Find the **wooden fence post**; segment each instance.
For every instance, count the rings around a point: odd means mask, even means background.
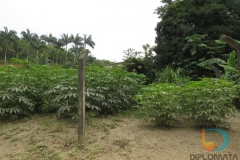
[[[78,100],[79,104],[78,109],[78,143],[79,145],[83,145],[84,144],[85,136],[85,61],[88,55],[89,50],[84,50],[81,55],[78,61]]]

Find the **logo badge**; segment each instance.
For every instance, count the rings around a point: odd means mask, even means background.
[[[202,131],[202,144],[204,148],[208,151],[212,152],[212,151],[216,152],[220,151],[224,149],[228,146],[229,142],[229,138],[228,134],[224,131],[220,129],[214,128],[203,128]],[[219,148],[216,148],[216,144],[215,146],[214,142],[206,142],[205,139],[205,131],[214,131],[218,132],[223,136],[223,140],[224,140],[222,144]]]

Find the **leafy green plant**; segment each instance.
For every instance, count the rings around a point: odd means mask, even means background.
[[[183,84],[188,82],[190,80],[186,77],[184,77],[184,70],[180,68],[178,68],[175,70],[171,68],[168,65],[166,68],[161,71],[162,72],[157,73],[157,82],[164,83],[170,83]]]
[[[91,108],[96,108],[95,106],[99,107],[101,113],[116,113],[122,110],[128,109],[137,103],[133,99],[140,89],[145,80],[145,76],[140,74],[130,73],[124,70],[120,67],[114,67],[110,69],[104,67],[90,66],[89,67],[86,72],[88,77],[86,77],[87,83],[86,101],[91,104],[86,104]]]
[[[17,58],[11,58],[11,63],[18,65],[19,64],[24,64],[24,61]]]
[[[19,115],[27,115],[32,112],[34,112],[34,110],[35,102],[27,96],[31,95],[35,95],[34,94],[36,91],[36,89],[32,87],[29,87],[25,85],[21,84],[17,84],[17,85],[11,87],[4,91],[0,91],[0,118],[3,117],[9,116],[14,119],[18,118]]]
[[[179,90],[181,86],[177,86],[174,84],[169,84],[165,83],[165,84],[160,83],[158,84],[152,84],[142,89],[142,90],[141,94],[137,96],[137,100],[139,101],[138,107],[140,114],[144,116],[144,119],[151,121],[157,124],[158,125],[166,127],[173,125],[174,121],[180,119],[181,115],[181,107],[178,100],[179,96],[177,90]]]
[[[219,126],[228,127],[226,123],[226,117],[236,117],[237,110],[233,104],[233,100],[239,96],[237,90],[239,87],[228,81],[223,79],[204,79],[200,81],[190,81],[188,85],[180,85],[163,83],[149,85],[142,90],[141,94],[136,97],[139,102],[138,107],[140,112],[145,118],[158,124],[164,126],[171,126],[175,120],[181,120],[181,115],[185,115],[195,122],[200,125],[206,126],[210,126],[219,127]]]
[[[1,92],[0,97],[0,112],[1,116],[5,116],[25,114],[32,112],[56,112],[58,116],[70,116],[74,118],[77,118],[78,98],[78,71],[75,69],[65,69],[58,67],[32,65],[25,67],[13,67],[15,66],[0,67],[0,74],[1,78],[0,85]],[[139,74],[139,75],[125,71],[120,67],[109,68],[90,65],[86,67],[86,106],[87,110],[95,110],[101,113],[116,113],[119,111],[131,108],[136,102],[132,99],[139,91],[145,79],[145,76]]]
[[[230,82],[226,80],[218,79],[204,79],[201,81],[191,81],[188,86],[183,87],[179,93],[181,96],[180,103],[183,108],[184,113],[188,115],[193,120],[197,122],[198,124],[206,126],[213,126],[215,127],[222,126],[226,127],[228,125],[225,124],[227,116],[234,117],[236,116],[237,111],[233,103],[233,99],[238,97],[237,86]]]
[[[238,80],[239,75],[239,71],[235,68],[237,68],[236,62],[235,64],[236,58],[236,53],[234,49],[230,54],[228,59],[229,60],[225,61],[219,58],[213,58],[203,61],[202,62],[198,64],[198,66],[203,67],[207,69],[213,70],[215,73],[217,78],[222,78],[231,80],[235,80],[235,82],[237,78]],[[219,66],[224,68],[224,73],[225,74],[221,75],[222,71],[216,67],[216,63]]]

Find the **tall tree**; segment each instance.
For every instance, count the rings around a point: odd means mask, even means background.
[[[94,48],[95,44],[93,40],[92,41],[92,36],[91,35],[87,36],[88,35],[84,34],[83,39],[84,46],[86,49],[86,45],[91,46],[89,47]]]
[[[43,42],[38,39],[39,40],[36,40],[30,43],[31,47],[37,51],[37,58],[39,55],[39,50],[40,50],[46,47],[44,42]]]
[[[80,46],[84,45],[82,41],[83,41],[83,38],[81,36],[80,37],[78,33],[75,37],[72,35],[73,39],[72,41],[75,45]]]
[[[60,50],[62,50],[63,45],[64,47],[64,41],[63,43],[62,39],[56,39],[53,41],[53,45],[56,49],[56,65],[58,65],[58,55]]]
[[[51,35],[53,34],[48,34],[50,35],[42,35],[41,34],[40,39],[45,41],[48,45],[53,44],[53,43],[56,39],[57,38]]]
[[[28,60],[29,55],[30,51],[29,53],[30,49],[30,44],[38,39],[38,35],[35,33],[31,33],[29,29],[27,29],[26,32],[24,31],[21,32],[23,41],[25,41],[27,44],[27,62]]]
[[[68,34],[62,34],[61,37],[62,37],[62,41],[64,44],[66,48],[66,64],[67,62],[67,56],[68,54],[67,45],[73,41],[73,36],[71,35],[72,36],[68,36]]]
[[[74,54],[74,63],[76,63],[76,61],[80,56],[81,52],[83,51],[84,47],[82,46],[79,47],[78,45],[73,45],[71,46],[73,47],[68,50]]]
[[[2,41],[2,42],[5,47],[4,63],[6,65],[7,58],[7,54],[10,49],[11,44],[13,44],[18,37],[17,36],[17,32],[13,30],[8,31],[8,28],[6,27],[4,27],[4,31],[0,31],[0,41]]]
[[[145,67],[146,67],[148,71],[153,70],[156,68],[155,63],[154,65],[155,56],[153,52],[153,51],[155,47],[156,46],[152,47],[148,44],[144,45],[142,45],[143,51],[144,49],[144,53]]]
[[[16,54],[16,58],[18,58],[18,57],[23,51],[25,47],[23,42],[19,39],[17,39],[14,44],[12,48],[11,47],[12,52]]]
[[[195,78],[201,76],[205,73],[201,67],[197,66],[197,64],[209,58],[206,53],[210,51],[211,47],[216,47],[215,41],[221,34],[225,34],[235,39],[240,39],[240,19],[240,13],[239,9],[240,5],[240,1],[238,0],[225,1],[221,0],[179,0],[166,4],[165,10],[158,10],[156,13],[160,16],[161,20],[157,25],[156,29],[157,36],[155,40],[157,46],[155,49],[156,54],[157,54],[155,62],[159,68],[164,68],[169,65],[174,68],[181,67],[186,69],[191,77]],[[198,47],[197,54],[192,54],[191,50],[194,48],[185,48],[187,43],[189,43],[187,37],[194,35],[195,34],[206,35],[208,36],[204,39],[204,43],[210,48]],[[228,53],[231,51],[226,47],[221,53]],[[218,56],[223,56],[220,54],[218,54]],[[221,57],[214,57],[223,59]],[[214,52],[219,52],[217,51],[211,51]]]
[[[165,4],[164,5],[157,7],[157,8],[154,13],[159,15],[159,18],[162,18],[163,15],[166,14],[168,6],[173,5],[171,4],[175,4],[173,3],[177,1],[169,0],[161,0],[161,3]],[[176,0],[178,1],[180,0]]]

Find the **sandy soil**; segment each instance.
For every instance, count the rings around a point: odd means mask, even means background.
[[[145,122],[133,117],[117,116],[112,116],[101,118],[88,118],[86,128],[86,142],[84,146],[77,146],[77,123],[70,120],[59,120],[53,115],[34,115],[30,117],[16,121],[4,121],[0,122],[0,159],[5,160],[73,160],[77,159],[82,160],[94,159],[101,160],[190,160],[190,154],[203,154],[206,158],[211,154],[220,154],[224,157],[224,154],[232,154],[232,160],[234,154],[240,160],[240,147],[239,143],[240,129],[240,119],[229,119],[232,129],[226,132],[228,133],[230,140],[229,144],[226,149],[218,152],[208,152],[202,147],[201,140],[201,128],[197,127],[192,124],[184,123],[179,123],[175,126],[169,129],[158,127],[151,123]],[[212,141],[218,146],[222,146],[223,138],[219,132],[206,132],[206,141]]]

